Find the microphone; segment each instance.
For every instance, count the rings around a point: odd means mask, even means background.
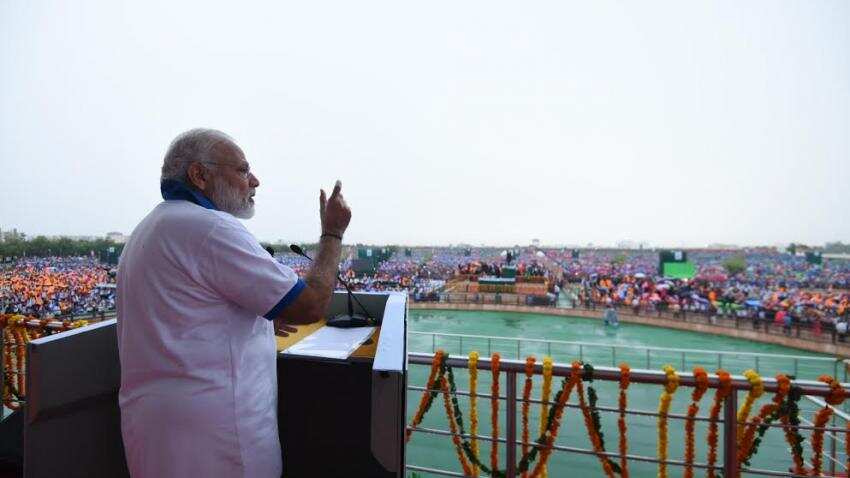
[[[369,317],[369,313],[366,309],[354,295],[347,282],[342,279],[338,271],[337,278],[343,285],[347,291],[348,307],[348,313],[339,315],[327,320],[326,325],[331,327],[346,328],[369,326],[377,325],[377,321]],[[313,259],[303,251],[301,247],[295,244],[290,244],[290,251],[313,262]],[[366,315],[365,317],[354,313],[352,299],[359,305],[361,309]]]

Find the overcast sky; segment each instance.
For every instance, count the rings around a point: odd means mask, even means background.
[[[261,240],[308,241],[318,237],[317,191],[340,177],[354,216],[345,242],[424,244],[526,244],[537,237],[545,244],[610,244],[627,239],[661,245],[820,243],[850,238],[850,1],[685,2],[313,2],[4,1],[0,5],[0,227],[35,234],[101,235],[111,230],[128,233],[159,200],[159,169],[168,142],[181,131],[200,126],[219,128],[236,138],[260,180],[255,217],[245,224]]]

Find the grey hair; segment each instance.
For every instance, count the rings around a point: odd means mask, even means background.
[[[165,155],[161,173],[161,181],[170,180],[175,180],[188,183],[188,168],[192,162],[212,162],[211,154],[214,147],[221,142],[235,143],[229,135],[215,129],[197,128],[180,134],[171,143]]]

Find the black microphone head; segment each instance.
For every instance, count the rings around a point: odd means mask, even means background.
[[[301,256],[307,256],[301,247],[295,244],[291,244],[290,246],[290,250],[294,253]]]

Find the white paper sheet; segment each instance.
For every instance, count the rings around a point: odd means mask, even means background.
[[[374,327],[338,328],[324,326],[312,334],[281,352],[285,354],[308,356],[336,359],[347,359],[351,353],[359,347],[375,331]]]

